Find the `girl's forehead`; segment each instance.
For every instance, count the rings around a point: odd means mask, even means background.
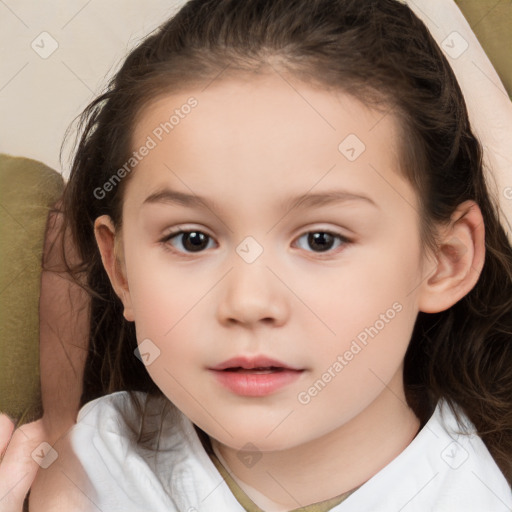
[[[137,121],[132,150],[145,154],[136,168],[140,192],[139,201],[164,183],[176,184],[182,189],[193,188],[211,191],[211,195],[229,195],[226,184],[241,190],[241,183],[254,194],[264,196],[284,196],[286,190],[297,195],[315,187],[352,186],[353,190],[372,190],[388,182],[393,187],[404,187],[398,174],[398,141],[394,116],[368,108],[360,101],[340,91],[323,90],[300,83],[288,83],[278,75],[257,81],[215,81],[205,89],[191,89],[161,96],[147,106]]]
[[[395,121],[393,117],[385,114],[389,109],[376,110],[368,106],[364,102],[340,89],[334,89],[300,81],[290,76],[283,76],[277,73],[255,76],[250,80],[244,77],[227,79],[214,79],[204,87],[193,86],[189,89],[181,87],[179,91],[162,94],[146,104],[139,114],[135,128],[135,136],[142,130],[141,137],[157,122],[156,126],[167,121],[177,125],[186,118],[192,118],[186,124],[194,124],[194,118],[201,118],[201,124],[207,116],[218,116],[222,110],[222,117],[217,117],[216,130],[226,128],[229,121],[236,120],[240,129],[249,127],[256,119],[263,125],[278,127],[300,122],[300,126],[311,131],[344,129],[351,123],[362,132],[367,128],[364,121],[372,128],[386,116],[391,124]],[[196,104],[190,110],[187,105],[191,103],[191,97]],[[176,118],[170,119],[174,115],[179,117],[180,121]]]

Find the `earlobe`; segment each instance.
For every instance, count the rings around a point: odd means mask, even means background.
[[[474,201],[464,201],[454,213],[450,225],[443,230],[436,258],[435,266],[424,277],[418,293],[418,306],[420,311],[427,313],[436,313],[448,309],[471,291],[477,282],[484,264],[485,254],[485,231],[483,219],[480,209]]]
[[[100,252],[103,265],[108,275],[113,288],[116,293],[123,303],[124,307],[124,317],[129,321],[134,321],[132,306],[122,251],[120,234],[116,234],[112,219],[107,215],[102,215],[95,220],[94,227],[95,238]]]

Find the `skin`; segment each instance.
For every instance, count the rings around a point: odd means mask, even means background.
[[[46,441],[52,445],[75,424],[79,408],[84,368],[88,350],[90,313],[89,312],[90,299],[86,292],[70,280],[66,274],[61,252],[63,243],[69,265],[77,264],[79,258],[69,236],[62,238],[60,230],[63,222],[63,213],[49,215],[44,250],[45,265],[51,270],[43,270],[41,274],[40,319],[40,347],[41,391],[44,414],[42,419],[47,433]],[[59,201],[55,206],[59,209],[61,205]]]
[[[364,483],[402,452],[419,430],[419,420],[405,402],[403,386],[403,361],[418,312],[434,313],[448,308],[472,290],[484,262],[484,226],[478,205],[469,201],[460,205],[450,225],[440,227],[441,245],[437,255],[424,253],[420,247],[418,201],[412,186],[398,175],[396,119],[368,108],[341,92],[329,92],[271,74],[248,80],[233,78],[215,81],[206,88],[160,97],[142,111],[133,134],[133,149],[140,148],[156,127],[193,95],[199,103],[134,169],[124,193],[122,230],[116,230],[108,216],[96,218],[95,233],[104,264],[116,292],[123,302],[125,319],[135,322],[139,344],[148,337],[161,353],[147,368],[154,381],[179,409],[210,436],[215,450],[251,498],[264,510],[283,511],[329,499]],[[266,397],[242,397],[222,387],[208,369],[233,356],[264,354],[304,370],[298,380]],[[306,405],[297,399],[350,347],[357,335],[375,323],[397,302],[402,308],[354,358]],[[369,197],[377,206],[358,200],[307,209],[284,209],[289,196],[340,189]],[[163,186],[211,199],[220,207],[216,210],[172,204],[143,205],[145,198]],[[173,229],[199,230],[208,236],[201,252],[187,252],[183,235],[160,242]],[[356,134],[367,149],[352,163],[337,148],[348,134]],[[346,237],[350,243],[335,239],[327,253],[308,243],[307,234],[328,231]],[[254,238],[264,251],[249,265],[235,250],[248,235]],[[244,465],[242,448],[251,442],[263,456],[252,466]]]
[[[5,512],[21,512],[23,508],[23,502],[39,467],[32,458],[31,454],[47,437],[42,419],[15,428],[14,422],[5,414],[0,414],[0,511]]]

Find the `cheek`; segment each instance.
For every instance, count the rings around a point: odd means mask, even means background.
[[[337,327],[338,334],[334,342],[328,343],[315,353],[315,368],[309,380],[304,385],[297,396],[297,402],[301,405],[305,404],[303,410],[305,422],[312,421],[308,418],[324,417],[324,425],[343,424],[364,410],[383,392],[390,388],[395,395],[400,396],[400,390],[397,385],[402,379],[400,372],[412,332],[416,312],[413,306],[396,302],[389,308],[376,307],[373,316],[371,311],[366,310],[368,320],[358,324],[348,316],[346,322],[340,322]]]
[[[418,274],[418,255],[413,248],[397,244],[385,247],[358,251],[358,256],[341,272],[333,272],[329,282],[328,293],[318,295],[310,300],[322,313],[322,318],[334,334],[325,331],[321,348],[315,356],[318,362],[313,379],[330,380],[329,373],[336,374],[336,384],[327,386],[333,390],[323,396],[327,400],[332,399],[336,404],[336,396],[344,397],[340,404],[345,400],[368,400],[377,389],[381,390],[401,366],[411,337],[418,311],[414,291]]]
[[[192,396],[201,403],[205,400],[204,389],[199,386],[193,372],[197,372],[202,365],[207,366],[208,362],[205,357],[214,342],[213,337],[207,338],[204,334],[210,332],[197,320],[200,315],[201,298],[206,293],[204,289],[194,291],[189,289],[184,294],[173,288],[166,287],[160,280],[154,287],[142,287],[137,290],[137,312],[135,316],[136,332],[139,346],[148,339],[152,341],[150,346],[158,355],[146,368],[151,378],[167,397],[180,408],[187,411]]]
[[[319,331],[324,339],[350,340],[360,334],[363,339],[365,330],[375,325],[379,331],[390,331],[389,325],[399,326],[402,322],[409,324],[415,320],[415,297],[414,290],[419,279],[418,263],[414,254],[397,259],[395,251],[370,250],[357,252],[357,258],[347,258],[346,266],[334,269],[322,276],[305,277],[298,281],[295,288],[310,308],[317,314],[318,320],[311,314],[306,315],[306,322],[317,322]]]
[[[162,338],[170,334],[181,321],[186,320],[187,316],[207,292],[209,288],[207,280],[189,277],[191,270],[179,265],[170,263],[170,258],[166,259],[166,255],[164,249],[152,248],[145,250],[133,247],[131,255],[131,259],[126,261],[131,301],[134,309],[135,323],[142,334],[151,332],[155,337]]]
[[[152,342],[149,345],[158,355],[151,364],[147,366],[147,370],[159,386],[162,382],[173,381],[172,376],[180,378],[180,372],[184,367],[183,362],[201,361],[198,357],[205,354],[206,347],[214,340],[205,338],[204,327],[198,319],[205,316],[202,312],[208,291],[212,286],[206,278],[202,279],[196,276],[192,279],[186,276],[189,271],[160,262],[150,262],[142,251],[134,251],[130,262],[126,261],[129,279],[130,295],[134,312],[137,339],[139,344],[148,339]]]

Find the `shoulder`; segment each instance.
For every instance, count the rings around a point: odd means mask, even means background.
[[[147,400],[148,396],[141,392],[134,392],[134,402],[128,392],[118,392],[101,397],[86,404],[79,411],[76,424],[52,446],[54,461],[48,468],[39,471],[31,490],[30,503],[30,510],[45,512],[49,510],[78,510],[86,512],[93,511],[97,512],[98,508],[105,510],[120,503],[127,503],[126,511],[143,510],[144,494],[153,490],[160,495],[163,504],[167,498],[157,488],[153,474],[145,462],[145,457],[152,453],[150,449],[142,453],[136,439],[136,429],[141,420],[139,406],[146,409],[150,416],[157,422],[157,413],[152,409],[157,409],[156,402],[162,403],[162,400]],[[130,497],[131,490],[139,494]],[[143,485],[147,485],[147,490],[143,490]],[[135,504],[139,501],[140,508]]]
[[[170,442],[179,444],[183,439],[189,423],[181,412],[164,396],[153,396],[140,391],[120,391],[93,400],[83,406],[78,413],[76,424],[70,432],[70,441],[79,454],[84,443],[90,446],[102,447],[102,453],[114,453],[120,449],[135,451],[144,457],[147,451],[155,450],[158,442],[159,449],[166,447]]]
[[[418,477],[425,479],[425,495],[430,496],[438,511],[482,511],[486,510],[501,511],[509,511],[512,507],[512,491],[507,481],[474,426],[459,406],[454,407],[461,421],[459,423],[452,409],[445,400],[440,400],[430,420],[420,434],[422,436],[417,446],[412,446],[410,463],[412,468],[413,458],[417,461],[424,459],[424,464],[418,464]]]
[[[163,420],[165,409],[173,407],[165,397],[153,397],[145,393],[121,391],[98,398],[84,405],[78,413],[77,422],[69,433],[69,443],[73,451],[80,460],[86,472],[96,479],[101,470],[111,477],[118,475],[120,479],[127,469],[127,463],[138,464],[140,460],[150,456]],[[180,436],[179,425],[174,424],[173,434]]]
[[[133,393],[134,402],[127,392],[119,392],[92,401],[80,410],[77,423],[70,433],[70,445],[86,476],[92,498],[100,510],[131,512],[171,512],[193,510],[240,510],[238,503],[226,486],[218,490],[222,478],[206,453],[190,420],[165,397],[151,397],[143,393]],[[140,421],[143,410],[144,422]]]
[[[79,411],[76,423],[56,441],[47,447],[48,452],[45,459],[50,463],[45,467],[40,467],[30,491],[30,510],[35,512],[81,510],[81,511],[98,510],[94,505],[97,495],[83,466],[83,452],[88,450],[92,460],[96,461],[91,446],[95,430],[106,425],[112,425],[115,415],[115,405],[126,401],[126,397],[109,395],[97,399],[84,405]]]
[[[427,423],[404,451],[363,485],[343,502],[345,512],[373,510],[388,512],[404,509],[413,512],[433,511],[438,512],[509,512],[512,508],[512,491],[507,481],[468,418],[459,410],[459,415],[463,423],[459,425],[453,412],[445,401],[441,400]]]
[[[462,423],[458,422],[452,410],[445,401],[441,399],[433,416],[430,430],[439,437],[426,443],[432,447],[431,460],[431,467],[438,468],[439,483],[437,484],[439,500],[445,505],[446,510],[451,506],[453,511],[461,509],[462,504],[466,503],[466,510],[477,510],[510,511],[512,507],[512,490],[506,479],[473,424],[459,407],[455,406]]]
[[[138,415],[137,406],[143,406],[148,398],[148,394],[141,392],[132,392],[132,395],[136,400],[135,404],[127,391],[120,391],[100,397],[85,404],[78,412],[75,430],[79,430],[85,426],[96,427],[114,426],[122,418],[129,422],[136,420]]]

